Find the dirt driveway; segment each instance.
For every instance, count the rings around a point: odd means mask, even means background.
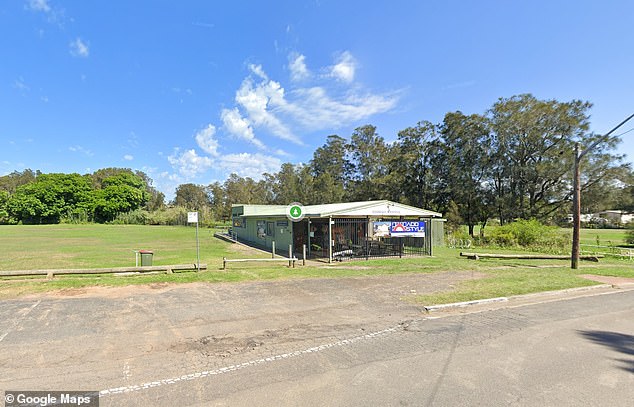
[[[328,279],[324,278],[242,283],[131,286],[127,287],[74,289],[0,302],[0,388],[45,389],[65,388],[101,390],[173,376],[197,369],[210,369],[300,349],[385,328],[419,317],[422,307],[407,300],[410,296],[449,289],[453,284],[473,277],[471,273],[448,272],[436,274],[418,274]]]

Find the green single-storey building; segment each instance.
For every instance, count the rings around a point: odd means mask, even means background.
[[[432,255],[434,246],[442,245],[444,237],[443,219],[440,213],[385,200],[301,206],[301,216],[294,216],[288,213],[291,206],[281,205],[256,205],[236,204],[232,205],[232,236],[239,241],[268,250],[275,246],[277,253],[288,254],[290,245],[291,254],[300,255],[305,249],[309,257],[323,259],[329,261],[351,258],[400,257],[418,255]]]

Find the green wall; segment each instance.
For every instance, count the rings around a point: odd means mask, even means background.
[[[292,222],[285,217],[251,217],[242,219],[246,219],[246,228],[242,227],[234,227],[234,230],[240,240],[250,242],[257,246],[267,250],[271,250],[273,245],[273,241],[275,241],[276,249],[276,253],[287,255],[289,244],[292,244]],[[263,225],[264,235],[258,231],[259,221]]]

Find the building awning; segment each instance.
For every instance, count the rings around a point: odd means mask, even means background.
[[[430,218],[435,217],[440,218],[443,214],[436,212],[427,210],[386,200],[368,201],[304,206],[304,213],[306,217],[313,218],[340,217],[381,217],[385,218],[390,217],[421,217]],[[255,217],[286,217],[287,206],[283,205],[253,205],[233,204],[232,209],[234,216]]]

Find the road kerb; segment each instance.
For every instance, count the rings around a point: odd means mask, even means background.
[[[500,297],[462,302],[423,306],[424,312],[444,311],[474,306],[513,301],[513,302],[541,297],[554,297],[569,294],[574,294],[598,290],[601,289],[605,290],[620,289],[624,289],[629,290],[634,289],[634,283],[623,283],[619,284],[600,284],[592,286],[579,287],[560,290],[549,291],[526,294],[518,295],[507,297]]]
[[[454,308],[459,308],[477,305],[508,301],[508,297],[499,297],[495,298],[477,300],[461,302],[444,304],[436,305],[424,306],[425,311],[430,312],[444,310]]]

